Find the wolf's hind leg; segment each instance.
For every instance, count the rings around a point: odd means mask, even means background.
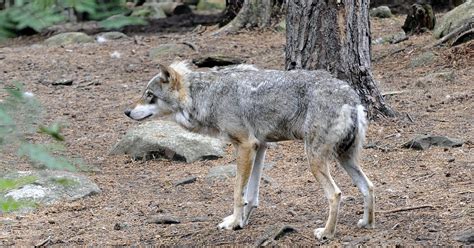
[[[375,200],[374,193],[374,187],[371,181],[367,177],[362,170],[358,164],[357,154],[354,153],[347,156],[340,157],[339,160],[341,165],[347,172],[362,194],[364,198],[364,212],[363,219],[359,220],[358,225],[359,227],[372,228],[374,227],[374,220],[375,216],[374,211]]]
[[[233,214],[225,218],[218,226],[220,229],[224,229],[233,230],[241,228],[245,225],[244,220],[244,212],[243,212],[245,203],[244,198],[244,188],[247,186],[252,169],[255,158],[256,152],[258,148],[258,141],[248,140],[237,145],[237,174],[235,179],[234,194],[234,209]]]
[[[328,200],[329,204],[329,216],[324,228],[319,228],[315,229],[314,233],[317,239],[321,240],[325,240],[333,238],[335,233],[338,213],[341,196],[341,191],[335,183],[333,179],[330,174],[329,166],[330,150],[329,148],[325,149],[324,147],[320,150],[318,152],[314,151],[311,145],[307,145],[306,149],[311,171],[315,178],[321,185]]]
[[[251,214],[255,208],[259,206],[259,187],[263,168],[264,164],[264,159],[267,148],[266,143],[261,143],[257,151],[251,175],[248,184],[246,192],[245,197],[246,204],[244,208],[244,225],[248,224],[249,219]]]

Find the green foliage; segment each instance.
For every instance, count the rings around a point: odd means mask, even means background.
[[[21,6],[15,6],[8,9],[8,15],[10,22],[14,24],[15,30],[21,30],[29,28],[33,29],[34,31],[39,32],[45,28],[60,22],[64,20],[65,18],[59,11],[53,8],[42,8],[36,4],[28,4]]]
[[[59,141],[64,141],[64,137],[60,134],[62,127],[60,124],[56,123],[54,123],[51,127],[41,126],[39,127],[39,131],[42,133],[48,134],[56,140]]]
[[[9,190],[19,188],[23,186],[24,185],[34,183],[37,179],[37,177],[35,176],[23,176],[25,177],[15,178],[0,178],[0,192],[5,192]]]
[[[0,213],[11,212],[19,209],[30,208],[36,208],[37,204],[32,201],[28,200],[21,200],[17,201],[11,197],[5,198],[1,198],[0,196]]]
[[[118,29],[125,26],[130,25],[144,25],[148,23],[140,17],[132,16],[127,16],[119,15],[108,19],[104,20],[99,23],[100,25],[101,26],[107,29]]]
[[[66,188],[74,186],[79,184],[79,182],[75,180],[67,178],[52,178],[51,181],[55,184],[60,185]]]
[[[36,32],[40,32],[44,29],[58,23],[64,22],[71,19],[71,15],[78,14],[87,14],[88,19],[100,21],[100,25],[107,29],[115,29],[123,27],[127,25],[137,25],[146,24],[146,21],[138,17],[129,17],[130,11],[126,6],[127,0],[111,0],[107,1],[95,0],[16,0],[13,6],[0,11],[0,40],[14,36],[20,32],[26,30],[32,30]],[[106,19],[117,15],[120,17],[116,19],[110,20]]]
[[[64,149],[63,145],[59,142],[65,140],[61,133],[61,125],[56,123],[50,126],[41,125],[41,116],[42,114],[40,105],[31,94],[24,93],[19,86],[5,89],[8,95],[5,100],[0,102],[0,152],[15,154],[21,158],[26,158],[31,161],[34,165],[44,167],[51,169],[64,169],[72,171],[76,170],[77,163],[56,154]],[[32,137],[39,133],[48,135],[56,143],[34,143]]]

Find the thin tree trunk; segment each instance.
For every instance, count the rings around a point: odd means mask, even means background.
[[[336,0],[295,0],[289,1],[287,19],[286,69],[326,69],[339,78],[349,82],[358,93],[362,102],[368,110],[370,118],[375,118],[381,116],[394,116],[394,112],[385,102],[376,85],[371,72],[370,35],[370,25],[368,11],[368,0],[344,0],[345,10],[338,11]]]
[[[383,116],[393,117],[395,113],[385,102],[383,97],[378,89],[371,70],[371,41],[370,30],[369,7],[369,0],[345,0],[345,21],[345,28],[343,32],[341,61],[343,61],[343,66],[346,72],[344,79],[348,80],[357,91],[363,103],[368,109],[369,117],[373,118]]]

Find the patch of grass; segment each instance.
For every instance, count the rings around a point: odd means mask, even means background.
[[[37,180],[37,177],[35,176],[23,176],[25,177],[13,178],[0,178],[0,192],[5,192],[9,190],[19,188],[25,185],[33,183]]]
[[[36,208],[37,205],[38,204],[30,200],[16,200],[11,197],[7,197],[9,198],[0,198],[0,213],[5,213],[14,211],[27,208]]]
[[[76,180],[67,178],[52,178],[51,181],[55,184],[60,185],[64,187],[70,187],[80,184]]]

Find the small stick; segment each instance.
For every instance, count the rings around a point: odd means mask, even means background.
[[[198,50],[197,46],[193,43],[191,42],[185,41],[181,43],[190,47],[190,48],[197,52]]]
[[[407,118],[411,121],[410,122],[414,123],[414,121],[412,117],[407,113],[406,114]]]
[[[386,92],[382,93],[382,97],[383,95],[384,97],[390,95],[394,95],[403,93],[406,91],[389,91],[391,92]]]
[[[38,244],[34,246],[35,248],[38,247],[45,247],[51,240],[51,236],[49,236],[49,237],[45,239],[45,240]]]
[[[413,182],[414,182],[424,179],[431,177],[436,174],[434,173],[430,173],[432,174],[425,175],[421,177],[414,179]]]
[[[376,211],[378,213],[391,213],[407,211],[419,209],[426,208],[435,208],[434,206],[430,205],[420,205],[422,206],[417,206],[402,208],[398,208],[390,210],[386,210]]]

